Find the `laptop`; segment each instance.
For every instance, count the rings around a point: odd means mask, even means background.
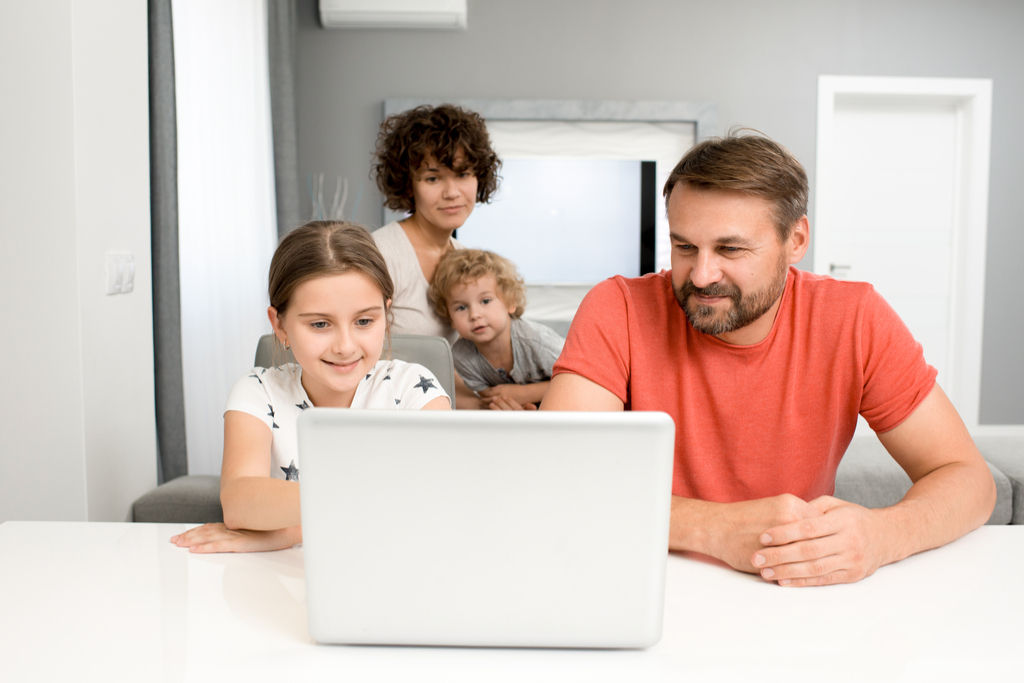
[[[645,648],[661,638],[673,466],[674,425],[668,414],[649,412],[596,413],[463,411],[419,412],[310,409],[298,421],[298,445],[302,467],[301,500],[309,630],[320,643],[514,647]]]

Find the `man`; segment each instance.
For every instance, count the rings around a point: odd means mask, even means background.
[[[669,548],[712,555],[734,567],[792,587],[859,581],[883,565],[949,542],[986,522],[995,504],[995,486],[989,470],[905,325],[869,284],[835,281],[792,268],[808,249],[807,180],[803,168],[787,150],[762,136],[732,136],[699,143],[676,166],[664,188],[672,245],[672,271],[631,279],[616,277],[599,284],[587,296],[576,315],[541,409],[550,410],[663,410],[674,418],[677,432]],[[836,468],[854,433],[858,414],[862,414],[914,483],[902,501],[891,508],[871,510],[833,498]]]

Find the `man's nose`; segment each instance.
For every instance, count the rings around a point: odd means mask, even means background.
[[[694,286],[699,288],[703,288],[715,283],[721,279],[721,272],[717,255],[713,253],[702,252],[698,255],[694,266],[690,274],[690,279]]]

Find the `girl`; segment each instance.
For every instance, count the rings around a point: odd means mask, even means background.
[[[448,322],[438,317],[428,301],[427,292],[440,259],[448,252],[461,247],[452,234],[464,224],[478,202],[489,202],[496,193],[501,162],[491,147],[484,120],[477,114],[452,105],[429,106],[425,105],[387,118],[382,125],[377,142],[374,176],[388,208],[411,213],[405,220],[391,223],[374,232],[373,236],[384,257],[395,284],[394,318],[396,332],[443,336],[453,345],[458,336]],[[458,408],[480,408],[480,400],[456,376]]]
[[[296,362],[269,368],[255,368],[236,383],[226,404],[221,489],[224,523],[207,524],[171,538],[171,542],[195,552],[247,552],[286,548],[302,541],[299,495],[300,465],[297,449],[296,423],[299,413],[310,407],[449,410],[449,399],[431,373],[420,365],[381,358],[389,333],[389,313],[394,287],[382,257],[369,233],[356,224],[316,221],[291,231],[280,243],[270,266],[268,315],[278,341],[294,355]]]

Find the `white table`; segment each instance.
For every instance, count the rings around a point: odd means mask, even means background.
[[[301,549],[250,555],[192,555],[166,541],[186,525],[8,522],[0,526],[0,681],[288,681],[292,680],[411,681],[742,681],[1024,680],[1024,527],[985,527],[952,544],[884,568],[860,584],[808,589],[784,589],[699,556],[669,556],[664,634],[660,644],[646,651],[525,650],[322,646],[313,643],[307,632],[303,556]]]

